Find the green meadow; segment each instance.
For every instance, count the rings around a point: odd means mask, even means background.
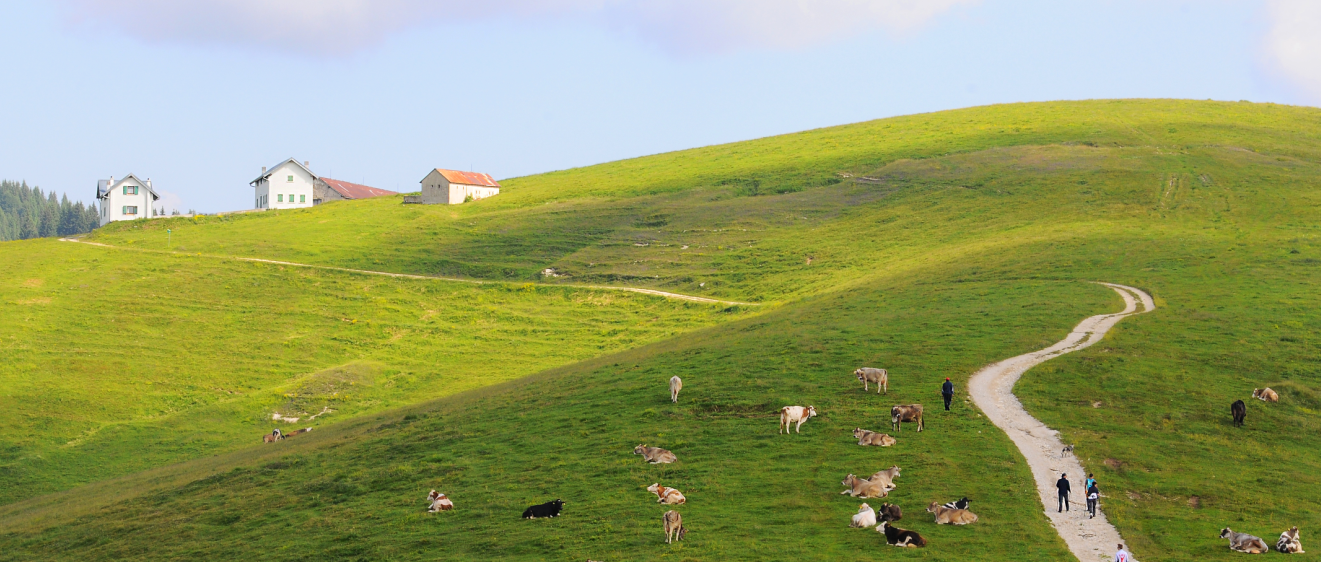
[[[1101,504],[1140,560],[1230,560],[1221,526],[1273,539],[1298,524],[1305,544],[1318,525],[1321,387],[1317,285],[1321,276],[1321,110],[1265,104],[1147,100],[999,105],[895,118],[511,179],[499,197],[453,207],[403,206],[398,198],[336,203],[304,210],[114,224],[87,237],[112,248],[46,240],[4,243],[2,342],[10,359],[1,368],[0,559],[160,559],[863,560],[877,557],[940,560],[1061,560],[1071,556],[1042,513],[1023,457],[962,395],[951,412],[938,411],[938,383],[948,376],[959,385],[986,363],[1049,346],[1086,316],[1120,310],[1120,298],[1090,281],[1123,282],[1154,294],[1158,310],[1122,321],[1100,344],[1029,370],[1015,390],[1029,411],[1062,434],[1106,493]],[[860,500],[839,495],[845,474],[868,474],[893,465],[904,469],[889,499],[931,543],[926,549],[892,549],[874,532],[846,527]],[[887,432],[890,405],[926,403],[928,431],[903,429],[894,448],[859,448],[850,434],[854,426]],[[665,546],[652,481],[683,490],[688,541]],[[254,444],[275,411],[319,412],[315,432],[274,445]],[[935,526],[924,506],[968,495],[982,521],[969,527]],[[728,308],[596,289],[589,285],[635,286],[763,304]],[[236,261],[230,255],[487,282],[394,278]],[[776,435],[775,410],[793,403],[820,410],[799,435]],[[891,370],[889,395],[865,394],[850,372],[863,364]],[[670,448],[680,462],[652,467],[630,452],[638,442]],[[522,508],[559,497],[568,503],[557,519],[521,521]],[[457,511],[423,514],[432,487],[449,494]],[[1247,427],[1229,425],[1229,403],[1248,401]],[[670,404],[665,381],[676,374],[686,381],[678,404]],[[1278,405],[1249,399],[1261,385],[1280,391]]]

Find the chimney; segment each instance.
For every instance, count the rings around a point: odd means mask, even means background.
[[[266,172],[267,168],[266,166],[262,166],[262,173],[264,174]]]
[[[147,178],[144,183],[146,183],[146,185],[149,189],[153,187],[152,186],[151,178]]]
[[[304,167],[308,167],[310,166],[310,162],[308,161],[304,161]]]

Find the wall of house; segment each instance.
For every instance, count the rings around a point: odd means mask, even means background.
[[[450,184],[448,202],[450,204],[459,204],[464,202],[469,195],[475,200],[499,194],[499,188],[461,184]]]
[[[144,185],[130,179],[114,185],[110,188],[107,197],[98,202],[101,209],[101,215],[100,226],[116,221],[151,217],[152,203],[149,189]],[[127,195],[123,193],[125,187],[137,187],[139,192],[135,195]],[[137,214],[127,214],[123,212],[125,206],[137,206]]]
[[[314,178],[301,167],[287,161],[273,169],[267,179],[258,183],[255,187],[254,194],[254,202],[258,202],[262,196],[266,197],[265,203],[258,208],[277,209],[286,209],[310,207],[314,205]]]
[[[449,203],[449,191],[450,185],[447,179],[441,174],[434,170],[422,180],[422,187],[421,192],[422,198],[422,202],[426,204],[442,204]]]
[[[314,182],[314,204],[319,204],[334,201],[347,200],[344,196],[330,187],[323,181],[319,179]]]

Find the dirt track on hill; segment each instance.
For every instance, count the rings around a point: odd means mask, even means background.
[[[137,248],[127,248],[88,241],[77,238],[59,238],[60,241],[79,243],[108,248],[128,250],[200,256],[251,262],[257,262],[296,267],[328,270],[362,274],[424,280],[434,280],[478,284],[486,283],[479,280],[364,270],[257,258],[176,252],[167,250],[152,250]],[[758,304],[716,299],[641,288],[566,284],[547,284],[544,286],[631,292],[687,301],[712,304],[754,306]]]
[[[1099,508],[1095,519],[1088,519],[1085,510],[1085,493],[1082,489],[1086,474],[1074,454],[1062,454],[1064,445],[1058,437],[1058,432],[1049,428],[1026,412],[1012,392],[1013,387],[1023,373],[1032,367],[1060,355],[1086,348],[1101,340],[1109,329],[1125,317],[1155,310],[1154,301],[1150,295],[1136,288],[1108,283],[1101,283],[1119,293],[1126,305],[1122,312],[1090,317],[1084,320],[1063,340],[1047,348],[1001,361],[984,367],[971,377],[968,384],[969,393],[976,404],[994,424],[1006,432],[1026,458],[1035,479],[1046,514],[1073,554],[1082,562],[1094,562],[1111,559],[1117,544],[1124,542],[1115,528],[1109,523]],[[1071,486],[1070,500],[1072,509],[1058,514],[1055,484],[1061,473],[1068,473]]]

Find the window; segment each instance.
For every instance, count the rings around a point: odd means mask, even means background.
[[[287,178],[287,182],[288,182],[292,183],[294,180],[294,176],[292,175],[288,175]]]
[[[301,203],[305,203],[306,201],[305,195],[299,195],[299,202]]]
[[[294,204],[295,200],[294,194],[289,194],[288,197],[288,202],[292,204],[293,202]]]
[[[283,203],[284,194],[278,194],[277,197],[277,202]]]
[[[137,195],[139,187],[137,186],[131,186],[125,185],[123,188],[123,195]]]
[[[123,206],[122,210],[122,214],[129,215],[133,215],[137,214],[138,210],[138,206]]]

